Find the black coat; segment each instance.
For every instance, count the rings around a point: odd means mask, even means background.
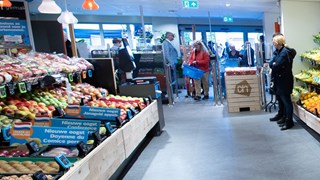
[[[270,68],[272,69],[272,73],[271,75],[274,81],[274,91],[276,95],[290,95],[292,92],[294,81],[293,77],[292,68],[293,60],[296,54],[296,52],[293,48],[283,47],[279,50],[276,50],[273,54],[273,56],[269,64]]]

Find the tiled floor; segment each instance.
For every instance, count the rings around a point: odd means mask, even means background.
[[[303,128],[296,122],[294,128],[286,131],[281,131],[275,122],[269,122],[269,118],[273,116],[275,112],[269,113],[263,111],[255,112],[228,113],[226,106],[214,106],[212,98],[207,101],[194,102],[191,98],[180,97],[174,107],[169,107],[164,104],[164,109],[166,125],[161,136],[153,138],[126,175],[124,179],[129,180],[167,180],[171,179],[178,180],[276,180],[316,180],[320,179],[320,143]]]

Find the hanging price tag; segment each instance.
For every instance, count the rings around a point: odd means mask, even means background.
[[[70,73],[68,75],[69,82],[73,82],[73,75],[74,74]]]
[[[9,86],[8,87],[10,95],[14,95],[15,94],[14,89],[15,84],[11,83],[7,85]]]
[[[88,70],[87,74],[89,75],[87,76],[91,78],[92,76],[92,70]]]
[[[18,82],[18,85],[20,93],[26,93],[27,91],[26,84],[24,82],[20,82],[19,84]]]
[[[27,84],[26,82],[27,90],[27,91],[31,91],[32,90],[32,86],[30,82],[28,82]]]
[[[87,77],[87,72],[86,71],[82,71],[82,79],[86,79]]]
[[[0,86],[0,98],[5,98],[7,96],[6,91],[6,89],[4,85],[2,86]]]

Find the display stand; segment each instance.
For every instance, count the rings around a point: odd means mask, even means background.
[[[248,111],[252,111],[261,110],[261,102],[260,89],[259,76],[257,75],[225,75],[226,90],[227,94],[228,108],[229,112],[238,112],[247,110]]]
[[[141,112],[137,115],[131,120],[122,127],[115,132],[92,151],[84,158],[81,160],[76,162],[73,167],[71,167],[69,171],[60,178],[60,180],[91,180],[93,179],[98,180],[102,180],[109,179],[125,161],[131,154],[139,144],[146,136],[152,129],[159,120],[157,104],[155,100]]]

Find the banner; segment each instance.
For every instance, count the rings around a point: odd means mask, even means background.
[[[12,7],[6,8],[0,8],[0,47],[9,47],[7,48],[23,47],[30,46],[30,40],[27,23],[24,2],[16,2],[12,1]]]

